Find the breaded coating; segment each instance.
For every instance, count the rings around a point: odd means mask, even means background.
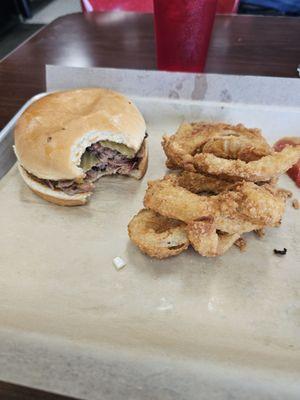
[[[246,250],[247,244],[246,240],[243,238],[241,237],[237,239],[234,243],[234,245],[238,247],[242,253],[243,252]]]
[[[224,254],[234,243],[239,237],[239,234],[225,234],[227,233],[218,234],[216,230],[216,225],[214,221],[213,217],[205,217],[195,221],[193,221],[187,224],[187,234],[191,244],[193,247],[200,255],[208,257],[215,257]]]
[[[259,238],[263,238],[265,235],[265,230],[263,229],[257,229],[259,230],[254,230],[254,232]]]
[[[293,199],[292,204],[293,208],[298,209],[296,210],[300,209],[300,203],[298,199]]]
[[[204,192],[216,194],[220,193],[233,187],[234,183],[225,181],[213,176],[207,176],[200,173],[196,173],[187,171],[184,171],[179,174],[177,179],[178,185],[196,194]]]
[[[195,170],[208,174],[214,175],[227,180],[241,180],[241,179],[254,182],[259,182],[268,181],[283,174],[295,164],[300,157],[300,146],[287,146],[280,152],[265,156],[256,161],[247,162],[240,160],[229,160],[218,157],[212,154],[196,154],[189,162],[193,164]]]
[[[131,240],[139,247],[141,251],[150,256],[160,259],[180,254],[188,248],[189,244],[185,228],[185,224],[177,220],[166,218],[150,210],[142,209],[137,215],[133,217],[128,226],[128,233]]]

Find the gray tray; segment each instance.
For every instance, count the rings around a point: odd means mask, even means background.
[[[0,247],[0,379],[89,399],[147,399],[151,400],[208,399],[300,399],[300,327],[299,213],[288,204],[282,227],[269,230],[265,238],[259,240],[250,234],[246,254],[234,248],[222,257],[214,260],[203,258],[191,251],[172,259],[160,262],[143,256],[128,239],[126,228],[128,221],[141,207],[147,180],[158,178],[166,172],[164,164],[165,158],[160,143],[162,134],[173,132],[181,121],[199,119],[224,121],[262,128],[270,143],[284,135],[297,133],[300,125],[300,108],[268,105],[229,103],[191,99],[180,99],[169,96],[153,97],[140,93],[131,96],[146,117],[149,135],[150,164],[146,177],[141,182],[109,176],[98,183],[96,192],[87,206],[68,209],[48,204],[33,194],[23,183],[14,166],[0,181],[0,220],[4,230],[1,237]],[[106,70],[107,81],[88,73],[89,84],[104,83],[122,91],[121,79],[133,91],[138,89],[149,76],[147,72],[136,72],[140,86],[134,86],[126,77],[135,72],[121,71],[112,73]],[[3,164],[2,176],[14,162],[11,148],[14,119],[0,138],[10,153]],[[127,261],[127,266],[118,273],[113,267],[112,258],[119,255]],[[284,176],[279,184],[292,190],[299,198],[299,191],[290,179]],[[287,257],[274,257],[273,248],[288,247]],[[147,85],[148,90],[159,87],[156,75]],[[184,78],[183,89],[190,79]],[[61,76],[70,76],[66,70]]]
[[[41,93],[28,100],[16,114],[9,122],[0,132],[0,179],[5,175],[14,164],[16,162],[16,158],[12,147],[13,145],[13,131],[16,123],[18,119],[30,104],[42,97],[47,93]]]

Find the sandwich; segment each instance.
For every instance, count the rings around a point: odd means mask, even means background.
[[[85,204],[92,193],[96,182],[101,176],[116,174],[129,176],[140,180],[146,172],[148,156],[146,142],[146,127],[144,119],[137,107],[127,97],[111,90],[99,88],[90,88],[58,92],[46,96],[33,103],[22,115],[17,122],[14,134],[15,144],[14,148],[18,161],[18,167],[22,177],[31,190],[44,199],[53,203],[66,206],[81,205]]]

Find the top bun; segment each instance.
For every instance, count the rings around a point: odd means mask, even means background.
[[[101,140],[108,140],[123,144],[137,152],[140,148],[145,136],[146,126],[143,117],[135,105],[126,97],[111,90],[99,88],[92,88],[59,92],[48,95],[36,101],[25,111],[17,122],[14,134],[15,140],[15,151],[20,164],[29,172],[39,178],[55,180],[80,178],[86,176],[79,166],[81,157],[87,147]]]

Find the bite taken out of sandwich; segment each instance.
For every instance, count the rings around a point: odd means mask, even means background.
[[[22,177],[27,185],[38,195],[44,199],[59,205],[69,206],[85,204],[92,193],[96,182],[101,176],[119,174],[141,179],[146,172],[148,157],[146,142],[146,127],[144,119],[137,107],[126,97],[121,94],[108,89],[96,88],[90,88],[58,92],[48,95],[33,103],[22,115],[17,122],[14,134],[15,144],[15,151],[18,161],[18,167]]]

